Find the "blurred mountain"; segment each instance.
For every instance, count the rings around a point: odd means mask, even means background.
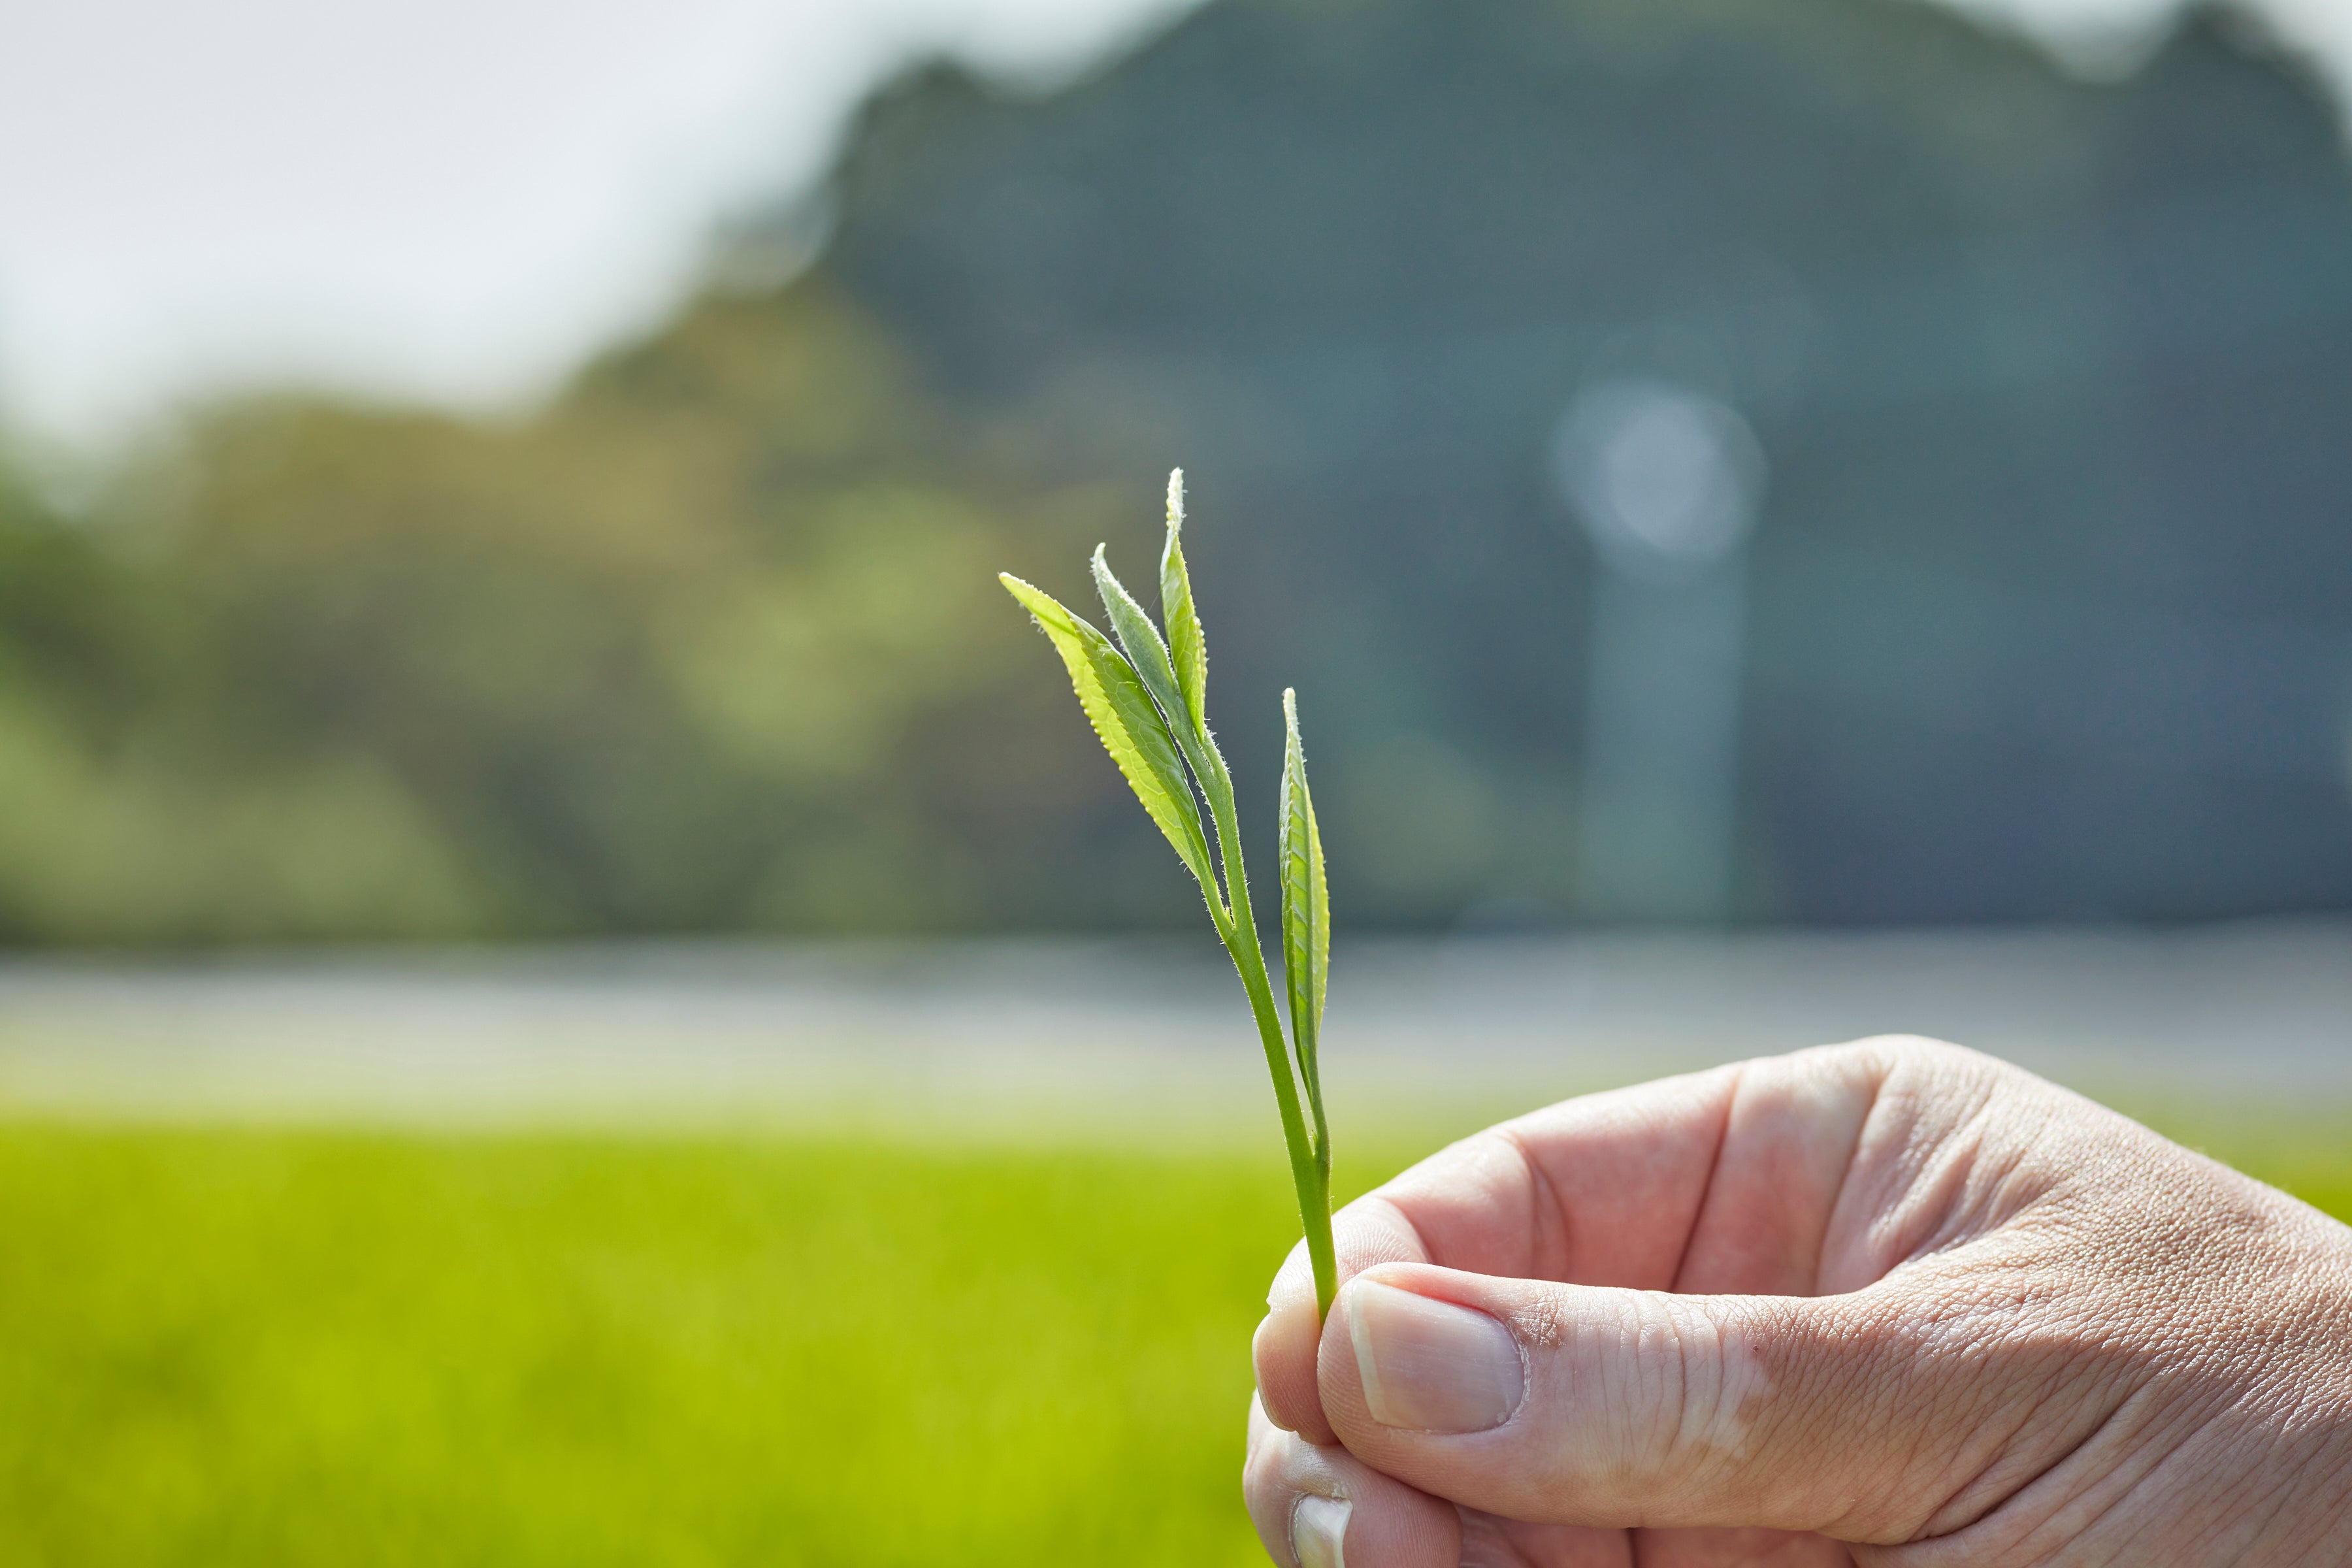
[[[1139,470],[1180,456],[1196,478],[1195,561],[1229,681],[1220,710],[1264,778],[1278,684],[1300,687],[1328,807],[1337,904],[1360,919],[1443,922],[1475,908],[1569,908],[1592,558],[1547,475],[1547,442],[1580,387],[1606,374],[1664,374],[1733,405],[1755,428],[1770,470],[1752,563],[1739,775],[1746,911],[1806,921],[2171,918],[2352,905],[2352,193],[2340,132],[2312,84],[2221,17],[2196,18],[2129,79],[2091,83],[1934,8],[1880,0],[1524,0],[1467,7],[1430,0],[1224,0],[1087,84],[1027,100],[945,68],[911,78],[873,104],[841,167],[824,273],[908,346],[948,397],[1040,429],[1073,472]]]
[[[1578,836],[1606,572],[1557,476],[1562,416],[1598,385],[1669,384],[1745,422],[1764,475],[1736,679],[1737,919],[1832,922],[2200,918],[2352,907],[2352,171],[2317,90],[2224,18],[2195,18],[2131,77],[2081,81],[2026,47],[1906,0],[1214,1],[1089,80],[1035,96],[936,67],[893,83],[862,114],[822,205],[831,225],[814,268],[774,282],[755,221],[720,252],[708,293],[528,418],[486,423],[292,395],[214,407],[68,512],[0,478],[0,938],[53,942],[733,931],[889,931],[1197,925],[1183,878],[1087,734],[1048,651],[990,580],[1006,566],[1081,603],[1092,542],[1148,582],[1165,468],[1187,467],[1220,729],[1258,828],[1271,826],[1282,685],[1298,687],[1342,921],[1360,926],[1504,925],[1598,914]]]

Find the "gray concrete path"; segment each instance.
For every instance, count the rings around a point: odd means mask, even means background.
[[[500,951],[260,955],[164,963],[22,958],[0,962],[0,1112],[100,1118],[247,1119],[443,1124],[775,1124],[818,1128],[905,1123],[933,1131],[1215,1134],[1263,1141],[1265,1068],[1230,968],[1203,942],[669,944]],[[1336,948],[1324,1066],[1337,1116],[1452,1119],[1763,1052],[1877,1032],[1932,1033],[1979,1047],[2112,1099],[2222,1098],[2352,1107],[2352,922],[2304,922],[2181,930],[1343,941]]]

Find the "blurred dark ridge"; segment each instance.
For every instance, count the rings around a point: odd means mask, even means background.
[[[489,424],[289,395],[211,408],[69,518],[0,484],[0,938],[55,943],[726,931],[1195,928],[1198,903],[1081,723],[1050,655],[991,581],[1005,566],[1078,600],[1093,541],[1148,583],[1165,468],[1188,467],[1216,714],[1258,826],[1272,817],[1280,686],[1298,686],[1342,922],[1399,929],[1540,924],[1588,912],[1577,836],[1596,561],[1549,475],[1560,414],[1596,377],[1666,377],[1744,416],[1769,472],[1748,562],[1731,920],[1824,923],[2189,919],[2352,909],[2352,190],[2337,128],[2314,86],[2220,19],[2195,19],[2126,80],[2074,80],[2029,48],[1905,0],[1218,0],[1091,79],[1036,97],[931,68],[877,95],[830,184],[831,235],[814,271],[763,282],[758,222],[716,259],[709,291],[530,418]]]
[[[1277,683],[1301,688],[1331,826],[1335,905],[1360,919],[1432,923],[1496,900],[1569,908],[1590,555],[1545,479],[1551,424],[1596,366],[1621,363],[1697,381],[1752,420],[1771,470],[1754,554],[1741,791],[1747,913],[1813,923],[2211,917],[2352,905],[2352,195],[2339,129],[2311,85],[2206,17],[2124,82],[2091,85],[1930,6],[1853,0],[1773,4],[1228,0],[1082,88],[1031,102],[939,68],[876,100],[841,167],[826,274],[916,351],[950,395],[1031,423],[1076,469],[1139,468],[1178,453],[1196,476],[1196,564],[1227,684],[1225,725],[1265,777]]]

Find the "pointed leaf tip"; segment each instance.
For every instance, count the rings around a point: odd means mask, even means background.
[[[1098,544],[1091,561],[1092,573],[1111,631],[1164,718],[1171,737],[1199,774],[1206,780],[1205,758],[1198,751],[1197,733],[1189,721],[1187,704],[1179,689],[1167,646],[1145,611],[1126,590],[1108,563],[1106,547]]]
[[[1162,616],[1175,681],[1182,699],[1184,715],[1206,743],[1205,700],[1206,659],[1204,640],[1181,542],[1184,503],[1181,468],[1171,471],[1169,491],[1167,532],[1160,566]]]
[[[1281,909],[1286,997],[1301,1075],[1311,1100],[1319,1106],[1319,1032],[1328,984],[1328,888],[1318,825],[1308,791],[1298,724],[1295,689],[1286,689],[1283,698],[1286,733],[1285,758],[1279,805]]]

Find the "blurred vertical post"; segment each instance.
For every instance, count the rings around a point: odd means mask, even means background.
[[[1582,392],[1561,419],[1551,449],[1556,480],[1594,547],[1586,721],[1581,765],[1577,897],[1580,914],[1593,918],[1686,924],[1718,924],[1731,914],[1737,858],[1739,707],[1745,623],[1746,542],[1755,522],[1766,476],[1762,452],[1745,419],[1727,405],[1661,378],[1632,377],[1600,382]]]

